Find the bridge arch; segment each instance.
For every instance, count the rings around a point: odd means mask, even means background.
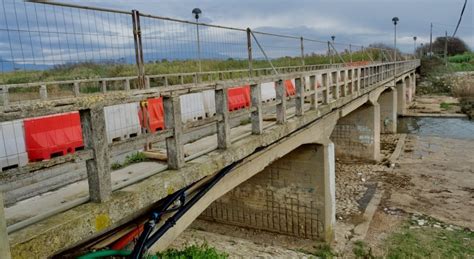
[[[318,122],[291,137],[274,144],[266,149],[256,153],[241,163],[230,173],[225,176],[177,221],[174,227],[167,231],[158,241],[152,249],[154,251],[162,251],[201,214],[203,218],[235,225],[242,225],[256,229],[330,242],[334,239],[335,209],[335,161],[334,144],[330,141],[327,132],[331,132],[338,118],[337,113],[332,113]],[[252,193],[252,197],[247,193],[250,189]]]

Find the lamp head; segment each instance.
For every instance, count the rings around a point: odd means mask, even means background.
[[[393,16],[392,21],[394,24],[395,25],[397,25],[399,21],[399,18],[398,17],[394,17]]]
[[[200,15],[202,12],[199,8],[195,8],[192,10],[192,14],[194,14],[195,19],[199,19]]]

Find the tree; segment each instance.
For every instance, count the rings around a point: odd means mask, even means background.
[[[470,51],[470,50],[466,43],[462,40],[456,37],[449,37],[448,35],[448,43],[447,48],[448,56],[451,56],[464,53]],[[438,55],[443,55],[445,47],[446,37],[437,37],[433,43],[432,50],[433,48],[433,54]],[[429,44],[425,44],[423,47],[419,47],[417,50],[418,53],[421,49],[424,53],[429,53],[430,49],[430,48]]]

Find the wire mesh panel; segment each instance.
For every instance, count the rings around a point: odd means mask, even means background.
[[[279,35],[261,32],[253,32],[253,37],[252,41],[253,49],[253,65],[255,68],[268,67],[270,66],[269,61],[276,67],[297,66],[302,66],[301,43],[301,39],[297,37]]]
[[[122,76],[135,74],[135,69],[132,65],[135,61],[134,45],[131,15],[127,12],[113,12],[25,2],[20,0],[1,0],[2,9],[0,13],[0,31],[2,31],[0,38],[0,58],[1,70],[0,83],[5,84],[22,83],[34,80],[48,81],[83,78]]]
[[[141,14],[140,20],[141,28],[141,37],[142,41],[145,66],[145,74],[150,75],[164,74],[171,73],[204,72],[244,68],[248,68],[247,53],[247,38],[245,30],[222,27],[183,21]],[[188,83],[193,79],[189,77],[183,81]]]
[[[329,63],[330,59],[329,47],[327,42],[309,39],[303,39],[305,58],[305,65],[327,64]]]

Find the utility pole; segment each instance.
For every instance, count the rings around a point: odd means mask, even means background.
[[[448,38],[447,31],[445,31],[445,44],[444,53],[445,65],[447,68],[448,62],[447,54],[448,48]]]
[[[432,52],[433,54],[432,49],[432,35],[433,25],[431,22],[430,27],[430,40],[429,51],[429,55],[430,59],[432,56]]]

